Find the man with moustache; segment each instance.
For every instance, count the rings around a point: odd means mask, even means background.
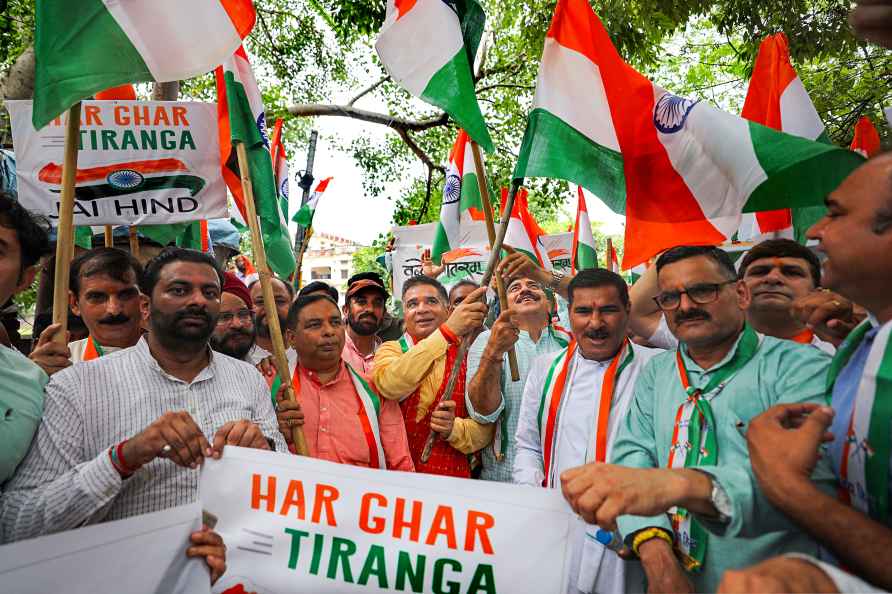
[[[55,373],[47,387],[44,415],[36,437],[26,457],[8,484],[0,505],[3,539],[19,540],[192,503],[198,495],[199,468],[206,457],[219,457],[226,444],[263,449],[286,448],[274,422],[274,412],[263,379],[249,364],[212,353],[206,344],[218,316],[222,277],[218,264],[207,253],[168,247],[148,263],[141,285],[151,330],[133,347]],[[192,544],[203,551],[215,579],[225,571],[225,548],[220,537],[208,529],[191,534]]]
[[[251,299],[254,305],[256,336],[256,344],[249,354],[249,362],[256,365],[271,357],[273,349],[269,326],[267,321],[268,305],[264,301],[262,286],[259,280],[255,280],[249,287]],[[274,298],[274,308],[277,313],[284,338],[284,331],[289,308],[294,298],[294,290],[289,283],[273,276],[270,280]],[[286,349],[286,353],[290,366],[295,365],[296,355],[293,349]]]
[[[619,275],[604,269],[581,270],[569,284],[569,315],[572,337],[568,345],[557,353],[545,353],[534,361],[524,389],[516,435],[516,457],[514,461],[514,483],[559,489],[559,477],[563,471],[588,462],[605,462],[613,447],[617,431],[630,405],[636,379],[645,365],[658,351],[634,345],[627,338],[629,303],[626,283]],[[615,537],[608,530],[580,521],[574,526],[571,542],[568,592],[621,593],[627,591],[640,591],[643,584],[640,565],[625,562],[607,547]]]
[[[821,285],[820,264],[816,255],[808,248],[789,239],[771,239],[759,243],[746,253],[740,263],[738,275],[748,287],[751,298],[746,310],[746,319],[755,331],[771,336],[813,346],[831,355],[835,352],[835,348],[855,325],[851,301],[835,293],[819,289]],[[669,328],[666,318],[653,299],[659,291],[655,268],[651,267],[631,288],[632,312],[631,328],[657,347],[672,350],[678,348],[678,341]],[[800,313],[806,309],[809,315],[800,321]]]
[[[565,471],[561,477],[564,496],[582,517],[610,530],[617,525],[626,543],[641,560],[652,592],[714,592],[725,570],[753,564],[779,552],[816,552],[817,545],[754,492],[745,435],[750,420],[779,402],[797,403],[823,400],[829,357],[817,348],[759,334],[745,321],[750,299],[748,284],[739,280],[727,253],[715,247],[683,246],[667,250],[656,262],[659,291],[656,299],[680,345],[677,351],[658,354],[643,370],[636,383],[632,405],[617,436],[609,464],[590,464]],[[728,536],[740,533],[748,538]]]
[[[233,273],[224,272],[224,282],[220,302],[220,310],[214,330],[209,339],[209,344],[213,350],[237,359],[245,361],[255,344],[256,336],[254,321],[253,303],[247,288]]]
[[[338,463],[375,468],[408,471],[414,471],[401,410],[397,402],[382,399],[368,381],[368,376],[355,368],[344,358],[346,336],[343,319],[335,302],[325,294],[314,294],[299,297],[291,307],[288,318],[286,335],[289,343],[297,352],[299,362],[292,375],[297,402],[284,400],[284,389],[277,393],[277,412],[280,430],[291,447],[291,431],[294,425],[302,425],[310,456]]]
[[[141,296],[138,284],[143,268],[136,259],[126,251],[111,247],[102,247],[85,252],[72,261],[69,285],[69,303],[72,312],[82,318],[89,331],[87,338],[70,343],[66,346],[52,340],[60,326],[53,324],[42,332],[36,347],[29,356],[50,375],[73,364],[91,360],[136,344],[143,332],[141,324]]]
[[[371,374],[375,353],[382,342],[377,334],[383,319],[388,294],[383,285],[371,279],[361,279],[348,286],[343,312],[347,323],[345,343],[342,355],[343,359],[354,369],[367,376]]]

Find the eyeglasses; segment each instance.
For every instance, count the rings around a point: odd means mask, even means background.
[[[253,322],[254,318],[254,311],[247,309],[242,309],[235,313],[227,312],[222,313],[218,316],[217,323],[219,325],[229,325],[236,317],[243,323]]]
[[[659,294],[653,298],[660,309],[668,311],[677,309],[680,306],[682,294],[687,294],[691,301],[700,305],[711,303],[717,300],[720,289],[726,285],[738,282],[736,279],[718,283],[703,283],[691,286],[681,291],[667,291]]]

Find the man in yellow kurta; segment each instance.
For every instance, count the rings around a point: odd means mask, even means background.
[[[404,285],[402,294],[406,333],[397,341],[386,342],[379,347],[374,360],[373,381],[380,395],[385,398],[400,401],[413,460],[417,472],[470,478],[468,455],[491,443],[494,425],[482,425],[467,417],[464,394],[465,390],[466,360],[457,361],[458,347],[463,337],[477,333],[482,329],[487,307],[481,300],[486,288],[477,289],[449,314],[446,289],[436,280],[421,275],[408,280]],[[444,394],[450,371],[454,365],[461,365],[451,400],[444,401]],[[421,462],[422,451],[431,429],[439,435],[426,464]]]

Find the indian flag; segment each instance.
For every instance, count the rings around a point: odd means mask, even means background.
[[[879,134],[869,118],[863,115],[854,126],[854,136],[849,149],[858,153],[867,158],[870,158],[879,152],[881,147]]]
[[[212,70],[234,52],[253,28],[255,13],[251,0],[162,0],[140,1],[102,0],[41,0],[37,3],[35,41],[36,62],[33,125],[39,129],[77,102],[105,89],[132,82],[145,81],[173,81],[191,78]]]
[[[597,267],[597,258],[595,242],[592,232],[590,219],[587,210],[585,198],[582,187],[578,185],[578,204],[573,238],[572,259],[571,269],[574,274],[578,271]]]
[[[676,96],[650,82],[621,59],[603,26],[586,0],[558,0],[552,23],[546,37],[534,100],[514,177],[539,176],[564,179],[585,187],[627,218],[623,266],[627,269],[679,243],[709,245],[722,243],[738,230],[741,213],[817,204],[864,160],[850,151],[781,133],[723,112],[706,102]]]
[[[247,219],[235,143],[243,142],[247,150],[249,166],[255,204],[260,224],[262,239],[271,270],[282,278],[288,278],[296,267],[286,220],[280,210],[266,129],[263,102],[245,50],[241,46],[215,71],[218,97],[218,127],[223,166],[223,176],[244,220]]]
[[[485,123],[475,94],[472,67],[485,22],[485,14],[477,1],[449,2],[442,0],[387,0],[386,17],[376,44],[377,53],[392,79],[409,93],[442,109],[483,148],[492,153],[493,144]]]
[[[333,177],[329,177],[320,181],[313,192],[310,196],[306,204],[302,205],[294,217],[293,220],[306,229],[311,228],[313,218],[319,201]]]
[[[289,211],[289,170],[287,157],[282,139],[283,120],[278,117],[274,125],[271,143],[271,156],[276,184],[277,193],[282,214],[286,217]]]
[[[786,36],[782,33],[766,36],[761,44],[755,62],[741,117],[774,129],[805,138],[829,143],[824,126],[806,90],[792,65]],[[823,207],[817,208],[812,207],[804,212],[795,212],[788,208],[743,214],[738,237],[741,241],[759,242],[771,238],[804,238],[804,233],[823,213]]]
[[[442,255],[458,247],[461,238],[460,231],[462,223],[467,223],[473,220],[483,220],[482,203],[478,183],[478,177],[469,137],[464,130],[460,130],[450,154],[445,178],[439,223],[432,248],[432,259],[436,264],[440,264]]]
[[[521,187],[515,198],[504,240],[504,244],[525,255],[547,270],[552,270],[553,267],[541,238],[544,233],[528,209],[527,197],[528,192]],[[508,188],[501,188],[502,206],[501,217],[505,216],[504,208],[508,195]]]
[[[618,255],[612,241],[609,237],[607,240],[607,266],[609,270],[615,273],[620,274],[621,270]]]

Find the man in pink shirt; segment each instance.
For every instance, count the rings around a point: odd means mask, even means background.
[[[293,385],[298,402],[284,400],[284,389],[277,396],[277,413],[280,430],[290,445],[292,425],[302,424],[310,456],[340,463],[394,470],[414,471],[402,414],[397,402],[380,398],[368,382],[368,377],[341,358],[345,343],[345,325],[337,304],[325,294],[314,294],[298,298],[292,305],[288,315],[286,337],[289,343],[297,352],[299,362],[293,371]]]
[[[350,284],[346,296],[343,312],[347,323],[345,344],[342,356],[354,369],[370,377],[376,350],[381,342],[377,335],[382,323],[388,294],[382,283],[370,278],[362,278]]]

